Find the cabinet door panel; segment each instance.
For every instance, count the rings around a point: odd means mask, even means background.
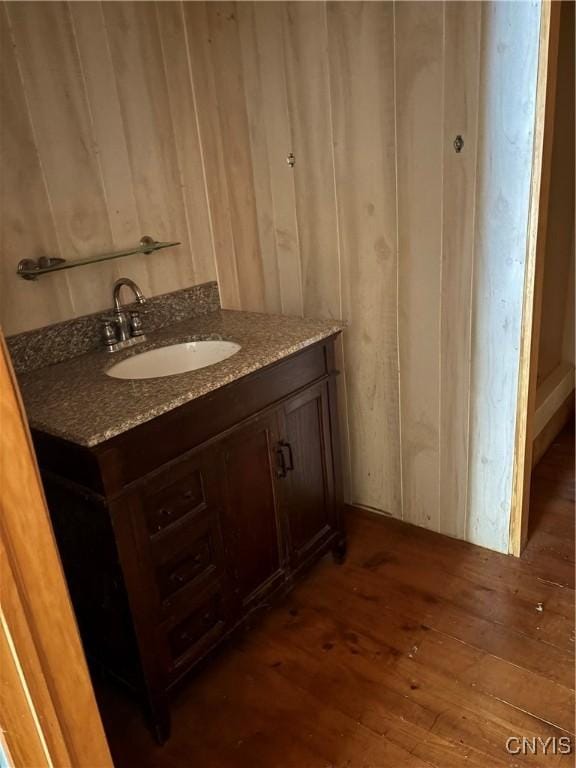
[[[285,445],[286,476],[282,478],[280,487],[283,513],[288,525],[291,555],[294,565],[298,565],[314,547],[331,534],[336,525],[332,455],[331,451],[327,386],[323,382],[289,401],[283,408],[280,445]]]
[[[275,493],[277,422],[275,415],[260,418],[238,430],[233,436],[225,441],[223,446],[224,474],[226,486],[226,500],[223,526],[227,552],[238,594],[244,605],[257,600],[282,577],[283,567]]]

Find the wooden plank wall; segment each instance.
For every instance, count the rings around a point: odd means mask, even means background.
[[[491,498],[474,496],[475,512],[469,514],[471,465],[484,459],[479,423],[470,418],[481,397],[477,377],[496,340],[475,308],[490,279],[501,279],[484,235],[493,235],[486,212],[478,218],[478,197],[494,190],[488,141],[505,146],[511,102],[489,101],[486,84],[507,56],[497,46],[521,47],[527,71],[519,86],[530,90],[539,4],[422,2],[365,2],[11,3],[3,9],[3,34],[16,45],[5,53],[11,113],[4,157],[7,220],[0,259],[7,296],[2,316],[9,332],[108,305],[109,283],[119,268],[154,293],[217,275],[224,307],[342,318],[350,322],[340,350],[341,426],[345,439],[347,500],[455,536],[474,539]],[[34,286],[16,284],[11,272],[19,256],[41,252],[77,254],[132,242],[141,231],[184,240],[184,247],[151,266],[137,261],[91,272],[88,292],[85,272]],[[516,279],[522,270],[523,176],[516,189],[521,205],[502,226],[513,232],[513,256],[496,249],[511,293],[498,317],[513,345],[522,303]],[[529,130],[518,153],[529,168],[531,146]],[[515,31],[517,24],[536,28],[522,45]],[[22,306],[32,289],[38,301],[23,318]],[[464,150],[457,155],[452,144],[456,134],[464,135]],[[519,111],[530,127],[530,96]],[[506,386],[512,387],[514,372],[505,365]],[[495,408],[489,415],[497,421],[509,415]],[[510,24],[509,36],[502,40],[499,25]],[[519,87],[503,72],[504,88]],[[285,162],[290,151],[296,156],[293,169]],[[509,509],[497,507],[506,524]],[[501,359],[514,351],[503,345]]]
[[[352,501],[440,531],[504,550],[510,510],[516,385],[533,131],[539,20],[539,3],[310,3],[210,4],[209,23],[203,28],[204,47],[212,49],[206,80],[228,67],[244,76],[235,83],[245,97],[216,99],[224,143],[236,141],[242,123],[251,125],[251,141],[243,144],[252,169],[241,181],[247,197],[255,201],[257,220],[273,227],[277,244],[288,230],[289,252],[275,254],[279,295],[300,296],[292,305],[310,315],[341,316],[351,324],[344,337],[342,394],[350,463],[348,497]],[[252,227],[251,252],[260,250],[260,261],[272,253],[261,234],[267,229]],[[464,135],[464,150],[457,155],[452,143],[457,134]],[[265,271],[251,270],[251,280],[266,284]],[[236,258],[236,271],[246,277],[244,255]],[[296,156],[293,171],[283,163],[289,150]],[[494,165],[508,169],[505,178],[495,172]],[[264,144],[268,162],[257,162]],[[271,308],[243,301],[246,308]],[[219,269],[222,285],[228,276]]]
[[[193,97],[185,47],[178,45],[184,32],[179,5],[166,4],[161,15],[151,3],[13,3],[1,3],[0,24],[1,120],[1,248],[0,265],[2,321],[6,334],[14,333],[111,306],[111,284],[121,273],[133,277],[147,294],[157,294],[215,278],[212,241]],[[182,241],[181,247],[144,259],[136,257],[49,276],[36,283],[26,283],[14,275],[19,258],[47,255],[72,259],[132,246],[145,234]]]
[[[270,225],[280,241],[288,220],[290,253],[274,252],[254,228],[254,249],[274,257],[276,269],[267,269],[280,283],[279,294],[301,297],[292,305],[308,314],[340,316],[351,323],[344,339],[343,361],[350,464],[349,498],[356,504],[371,507],[442,532],[507,549],[502,535],[508,524],[510,488],[502,460],[512,461],[514,419],[507,407],[513,399],[520,316],[532,130],[538,32],[538,4],[491,6],[486,3],[311,3],[210,5],[212,22],[204,31],[206,48],[211,44],[211,72],[221,71],[233,50],[240,56],[236,69],[244,72],[244,99],[235,99],[234,107],[251,126],[252,173],[242,182],[256,203],[259,220]],[[515,197],[508,220],[495,207],[501,179],[489,174],[494,154],[487,139],[499,145],[509,167],[523,166],[516,185],[506,191]],[[470,474],[471,464],[482,463],[488,450],[496,459],[490,461],[491,480],[482,475],[486,494],[479,494],[478,472]],[[240,258],[235,263],[236,273],[267,284],[265,275]],[[520,146],[511,148],[502,138],[508,121],[517,128]],[[503,410],[487,402],[501,384],[506,392]],[[498,334],[501,369],[488,371]],[[452,144],[456,134],[464,135],[464,150],[457,155]],[[217,47],[216,39],[223,34],[241,43]],[[502,98],[504,89],[525,100],[521,109],[513,99]],[[491,220],[512,236],[507,240],[490,228]],[[283,163],[289,150],[297,162],[292,171]],[[493,279],[501,281],[501,290],[484,293]],[[478,300],[485,301],[489,318],[475,307]],[[468,511],[471,481],[475,492],[472,513]],[[527,36],[522,44],[513,30],[522,27]],[[483,199],[484,208],[477,210],[478,194],[497,197]],[[219,129],[226,131],[233,118],[228,114]],[[514,62],[513,76],[499,76]],[[489,377],[477,385],[472,372]],[[257,161],[265,144],[268,162]],[[270,305],[241,304],[259,310]],[[479,127],[485,132],[480,153]],[[284,119],[280,135],[278,109]],[[224,143],[237,137],[223,133]],[[281,183],[285,193],[273,194]]]
[[[565,1],[561,9],[556,101],[551,169],[550,191],[548,205],[548,223],[545,252],[541,324],[538,363],[538,385],[542,384],[564,362],[574,363],[574,226],[575,192],[574,174],[575,162],[575,117],[574,102],[575,78],[574,3]]]
[[[420,525],[440,529],[440,410],[442,230],[442,209],[444,81],[443,75],[445,6],[440,3],[423,2],[400,3],[396,8],[396,84],[398,231],[398,313],[401,386],[400,406],[402,437],[402,464],[404,517]]]
[[[565,0],[560,4],[557,61],[557,73],[554,92],[549,189],[545,212],[547,226],[542,253],[542,277],[539,340],[537,352],[537,372],[533,437],[534,448],[532,464],[536,465],[573,412],[574,398],[575,329],[574,310],[575,302],[574,279],[575,259],[574,240],[575,178],[575,149],[574,145],[575,125],[575,10],[574,3]]]
[[[398,387],[397,319],[397,275],[394,84],[390,74],[394,69],[393,8],[391,4],[333,3],[327,13],[336,191],[339,228],[341,312],[351,326],[344,336],[344,358],[350,429],[351,497],[365,505],[398,516],[402,515],[400,471]]]

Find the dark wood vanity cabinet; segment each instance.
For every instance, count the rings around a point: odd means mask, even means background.
[[[38,432],[34,436],[55,532],[88,657],[99,667],[134,689],[145,700],[158,740],[166,739],[169,732],[168,693],[231,632],[245,626],[274,596],[288,590],[297,573],[332,548],[337,560],[344,556],[345,539],[342,525],[339,452],[335,391],[334,338],[329,338],[89,450]]]

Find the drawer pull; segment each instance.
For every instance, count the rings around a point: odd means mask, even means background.
[[[196,638],[187,630],[185,630],[180,633],[179,637],[180,641],[185,643],[193,641]],[[211,625],[214,621],[213,613],[211,611],[207,611],[201,618],[202,625]]]
[[[160,508],[159,513],[162,517],[170,517],[174,514],[174,510],[171,508]]]
[[[169,577],[170,581],[174,583],[180,584],[184,583],[187,579],[187,575],[177,570],[171,573]],[[203,562],[204,558],[203,553],[199,551],[192,559],[192,566],[198,566]]]

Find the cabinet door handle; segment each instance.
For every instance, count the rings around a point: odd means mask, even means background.
[[[283,466],[284,473],[281,477],[285,477],[288,471],[294,471],[294,464],[292,448],[290,443],[283,440],[278,443],[278,451],[282,454],[282,458],[280,460],[282,468]],[[288,458],[288,461],[286,461],[286,453]]]
[[[292,448],[291,444],[288,442],[283,442],[283,448],[287,449],[289,462],[287,466],[287,470],[289,471],[293,471],[294,469],[294,462]]]
[[[284,454],[283,449],[281,443],[277,449],[276,448],[277,466],[276,470],[278,478],[285,478],[287,475],[287,468]]]

